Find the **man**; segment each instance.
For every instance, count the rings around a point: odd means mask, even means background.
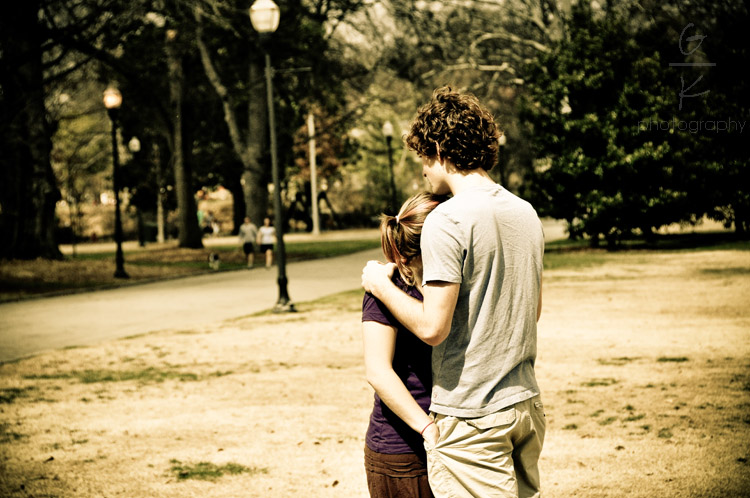
[[[434,93],[432,101],[420,109],[405,142],[422,157],[423,171],[435,194],[453,194],[452,198],[437,207],[425,220],[421,241],[423,264],[423,303],[409,297],[390,281],[394,265],[370,261],[362,272],[363,287],[383,302],[395,317],[418,337],[434,347],[432,356],[433,386],[430,410],[434,423],[422,430],[427,451],[430,486],[437,497],[540,497],[538,463],[546,426],[534,370],[536,351],[536,324],[541,311],[541,286],[544,243],[541,223],[532,206],[495,183],[487,172],[496,163],[499,134],[491,114],[472,96],[441,88]]]
[[[255,255],[254,244],[258,235],[258,229],[256,225],[252,223],[251,219],[248,217],[244,217],[244,222],[239,229],[239,241],[242,247],[247,260],[247,268],[252,268],[254,264],[254,259]]]

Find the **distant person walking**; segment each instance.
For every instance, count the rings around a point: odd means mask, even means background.
[[[271,221],[269,217],[265,217],[263,222],[263,226],[260,227],[257,238],[261,253],[265,253],[265,264],[266,268],[270,268],[273,263],[273,249],[275,241],[275,230],[273,226],[271,226]]]
[[[258,236],[258,229],[256,225],[252,223],[251,219],[248,217],[244,217],[244,223],[240,226],[238,234],[240,246],[241,245],[247,261],[247,268],[251,268],[254,266],[255,250],[255,246]]]
[[[214,234],[214,227],[216,224],[216,219],[213,211],[209,210],[203,218],[203,227],[202,229],[204,234],[209,235]]]

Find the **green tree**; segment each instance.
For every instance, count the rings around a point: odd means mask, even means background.
[[[695,19],[696,29],[688,34],[706,36],[698,48],[714,66],[709,67],[700,86],[700,90],[709,92],[703,96],[705,100],[704,122],[724,123],[726,131],[703,132],[712,136],[710,141],[704,141],[705,151],[703,155],[706,159],[708,173],[702,193],[709,201],[708,215],[729,227],[734,226],[737,233],[746,235],[750,230],[750,156],[747,152],[747,135],[750,130],[744,129],[747,123],[746,117],[750,114],[750,95],[747,90],[747,79],[743,69],[750,66],[750,50],[748,46],[746,29],[750,24],[750,8],[747,2],[718,1],[714,2],[700,2],[685,13],[685,23]],[[689,85],[693,78],[688,78]]]
[[[656,16],[654,22],[635,30],[628,17],[611,11],[599,16],[585,3],[575,6],[567,26],[568,38],[561,40],[552,51],[530,65],[528,98],[524,101],[522,116],[531,125],[528,134],[533,143],[537,157],[533,197],[542,214],[567,220],[571,236],[589,235],[595,245],[601,235],[612,245],[632,234],[651,235],[654,229],[673,222],[696,222],[709,209],[706,201],[700,197],[707,171],[701,151],[705,151],[711,139],[675,125],[679,87],[679,72],[669,64],[674,56],[669,52],[677,42],[673,25],[679,19]],[[699,120],[703,107],[683,110],[680,119],[686,121]]]

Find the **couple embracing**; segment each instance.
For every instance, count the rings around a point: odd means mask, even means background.
[[[487,173],[497,161],[499,132],[490,113],[473,96],[444,89],[436,90],[430,103],[420,108],[405,141],[422,159],[423,173],[433,190],[407,199],[396,217],[384,216],[381,221],[382,248],[388,264],[372,261],[363,269],[362,282],[365,292],[362,320],[367,378],[377,393],[366,437],[365,464],[371,497],[540,497],[538,461],[547,427],[534,370],[536,351],[536,324],[541,312],[542,263],[544,244],[541,222],[532,206],[497,184]]]

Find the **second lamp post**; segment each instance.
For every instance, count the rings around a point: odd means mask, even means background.
[[[274,308],[274,312],[282,312],[295,311],[294,305],[289,298],[287,287],[288,283],[286,272],[286,257],[283,236],[283,214],[282,210],[280,176],[278,166],[275,120],[272,83],[273,69],[271,65],[269,52],[265,48],[265,72],[270,141],[270,147],[274,188],[274,222],[276,233],[278,258],[277,256],[279,298]],[[257,0],[251,5],[249,13],[252,25],[265,40],[278,28],[280,17],[279,7],[271,0]]]
[[[103,101],[112,124],[113,173],[113,187],[115,199],[115,231],[116,253],[116,270],[114,276],[116,278],[130,278],[124,268],[124,257],[122,249],[123,235],[120,207],[120,199],[119,192],[120,188],[119,159],[117,137],[117,119],[122,100],[121,94],[117,88],[111,86],[105,90],[103,97]]]

